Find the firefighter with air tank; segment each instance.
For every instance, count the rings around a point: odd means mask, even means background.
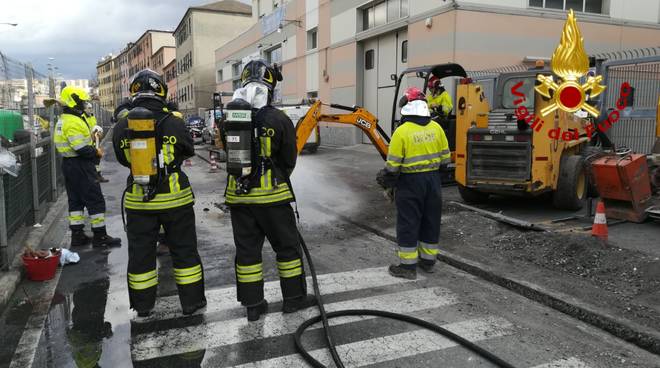
[[[118,114],[119,120],[114,129],[113,146],[119,163],[132,169],[127,181],[124,204],[127,215],[127,235],[129,246],[128,279],[130,307],[138,312],[138,316],[144,317],[149,315],[154,306],[157,293],[158,273],[156,262],[156,244],[160,227],[165,229],[173,263],[173,273],[184,315],[191,314],[206,305],[202,264],[197,248],[193,192],[187,176],[181,169],[181,163],[195,154],[192,139],[181,119],[168,109],[166,101],[167,88],[160,75],[146,68],[134,76],[129,87],[131,101],[127,114]]]

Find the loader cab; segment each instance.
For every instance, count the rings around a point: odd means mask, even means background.
[[[398,102],[405,92],[406,88],[415,86],[421,89],[425,94],[429,93],[427,88],[428,80],[433,76],[442,80],[445,85],[449,85],[453,83],[452,78],[466,78],[467,74],[460,64],[450,63],[444,64],[430,65],[405,69],[399,76],[392,74],[391,78],[396,82],[394,98],[392,105],[392,114],[391,129],[392,133],[400,123],[400,109],[398,106]],[[455,117],[454,112],[451,112],[448,118],[442,119],[436,116],[432,118],[440,124],[445,132],[452,152],[455,146]],[[451,93],[450,88],[447,90]]]

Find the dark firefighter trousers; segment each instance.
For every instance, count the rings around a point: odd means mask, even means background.
[[[105,202],[100,185],[96,180],[97,176],[95,166],[93,160],[77,157],[72,158],[63,158],[62,164],[62,168],[68,200],[70,219],[70,230],[81,230],[85,227],[83,213],[84,209],[87,208],[88,213],[92,219],[99,218],[92,222],[92,231],[104,233],[105,231],[104,215],[106,208]]]
[[[307,292],[295,217],[290,204],[270,206],[230,206],[233,232],[236,249],[235,265],[237,284],[237,299],[245,306],[252,306],[261,302],[264,298],[263,284],[262,249],[265,237],[267,238],[276,254],[278,271],[283,299],[287,300],[305,296]]]
[[[415,269],[418,261],[430,265],[435,264],[437,254],[441,220],[441,208],[442,204],[441,189],[441,178],[439,170],[429,172],[401,174],[397,181],[395,199],[397,211],[397,237],[399,258],[403,267]]]
[[[160,212],[134,211],[127,211],[127,234],[129,250],[128,277],[130,307],[138,311],[148,311],[154,307],[157,293],[158,273],[156,266],[157,249],[156,245],[161,225],[165,230],[172,260],[174,277],[182,307],[191,307],[199,304],[205,300],[203,270],[201,260],[197,250],[197,241],[195,225],[195,214],[192,205]]]

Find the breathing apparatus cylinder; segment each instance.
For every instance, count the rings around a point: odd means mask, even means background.
[[[237,184],[237,194],[245,194],[249,191],[248,184],[248,178],[254,171],[256,158],[255,147],[255,125],[253,119],[252,105],[243,99],[235,99],[227,104],[225,108],[226,116],[225,124],[227,149],[227,172],[236,178]]]
[[[154,114],[148,109],[141,107],[134,107],[128,114],[128,134],[130,142],[130,155],[131,173],[135,183],[145,186],[151,184],[154,180],[158,173],[159,163],[156,142],[156,122]]]

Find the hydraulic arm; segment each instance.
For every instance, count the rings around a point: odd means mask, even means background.
[[[319,101],[315,101],[310,108],[302,120],[297,124],[296,129],[297,149],[299,154],[301,152],[310,135],[317,126],[319,122],[329,122],[352,125],[357,127],[363,131],[369,138],[385,161],[388,151],[389,137],[378,124],[378,120],[375,116],[365,109],[361,107],[351,107],[335,104],[329,104],[330,107],[343,110],[350,111],[350,113],[340,114],[322,114],[322,108],[323,104]]]

